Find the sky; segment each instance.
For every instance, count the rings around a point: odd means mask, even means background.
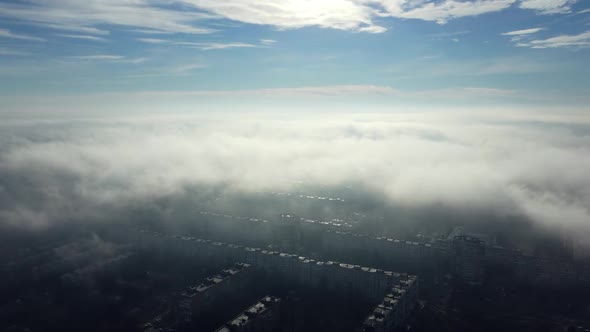
[[[0,6],[0,112],[22,115],[31,112],[129,112],[137,109],[256,108],[301,105],[398,107],[516,106],[522,108],[546,107],[584,109],[590,101],[587,93],[590,88],[590,3],[578,0],[481,0],[477,1],[377,0],[102,0],[3,0]]]

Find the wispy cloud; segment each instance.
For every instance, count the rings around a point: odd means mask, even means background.
[[[571,12],[571,6],[577,2],[577,0],[521,0],[520,4],[520,8],[534,10],[542,14],[554,14],[567,13]]]
[[[119,77],[124,78],[140,79],[143,78],[164,77],[168,77],[187,76],[194,75],[196,71],[208,67],[208,65],[201,63],[190,63],[188,64],[179,65],[173,66],[169,66],[157,68],[153,68],[148,72],[132,74],[119,76]]]
[[[96,35],[109,35],[110,31],[100,29],[93,27],[75,25],[59,24],[45,23],[39,23],[39,25],[52,29],[80,33]]]
[[[459,36],[471,33],[471,31],[467,30],[462,30],[460,31],[445,32],[430,34],[428,35],[429,37],[438,38],[452,37]]]
[[[195,70],[206,68],[207,66],[203,64],[198,63],[196,64],[191,64],[179,66],[177,67],[172,69],[171,72],[175,74],[186,74],[191,72]]]
[[[0,17],[7,17],[37,24],[45,24],[63,28],[68,27],[72,29],[86,29],[87,34],[90,29],[105,25],[113,25],[171,32],[197,34],[212,33],[213,29],[195,25],[195,22],[205,19],[214,18],[209,14],[192,10],[174,10],[155,5],[154,1],[146,0],[120,1],[92,1],[58,0],[47,1],[43,0],[31,0],[24,2],[0,3]]]
[[[542,30],[544,30],[544,28],[532,28],[528,29],[525,29],[513,31],[502,33],[502,35],[509,36],[515,36],[526,35],[536,33]]]
[[[64,34],[55,34],[56,36],[66,38],[77,39],[93,41],[99,41],[103,42],[107,40],[105,38],[88,35],[84,35]]]
[[[515,43],[522,43],[523,40],[529,40],[533,38],[532,35],[535,34],[540,31],[545,30],[544,28],[530,28],[528,29],[524,29],[507,32],[501,34],[501,35],[506,36],[510,36],[511,38],[510,40]]]
[[[86,56],[71,56],[68,58],[73,59],[85,60],[96,61],[113,61],[122,60],[126,58],[124,56],[114,55],[88,55]]]
[[[14,33],[9,30],[5,29],[0,29],[0,37],[15,39],[33,41],[46,41],[45,39],[27,35],[22,34]]]
[[[558,64],[538,61],[527,57],[498,57],[485,59],[457,61],[444,59],[439,61],[423,61],[429,59],[424,57],[419,61],[398,65],[391,66],[384,68],[384,72],[393,73],[404,75],[410,73],[412,78],[434,78],[464,76],[476,76],[509,75],[530,74],[555,71],[562,69],[566,66],[564,61]]]
[[[0,55],[9,56],[25,56],[32,55],[30,54],[32,53],[19,50],[9,49],[4,48],[0,48]]]
[[[162,44],[171,43],[170,41],[161,39],[151,38],[138,38],[137,40],[145,43],[158,44]]]
[[[476,16],[488,13],[501,11],[508,8],[514,4],[517,0],[489,0],[467,1],[446,0],[440,1],[423,1],[419,2],[403,1],[392,2],[385,0],[380,0],[389,15],[395,17],[417,19],[435,22],[441,24],[445,24],[450,20],[463,17]]]
[[[243,90],[198,90],[176,91],[147,91],[134,93],[136,96],[169,97],[209,96],[214,97],[224,96],[228,97],[233,96],[248,96],[252,97],[261,96],[273,96],[277,97],[300,96],[343,96],[366,95],[381,95],[390,96],[400,94],[399,90],[388,86],[366,85],[337,85],[335,86],[311,86],[303,87],[281,88],[241,89]]]
[[[269,42],[269,40],[261,40],[261,45],[251,44],[253,43],[235,42],[198,42],[176,41],[162,39],[152,38],[138,38],[137,40],[145,43],[156,44],[163,44],[170,45],[185,46],[197,48],[203,50],[216,50],[238,48],[256,48],[262,45],[271,45],[276,41]]]
[[[98,55],[71,56],[67,57],[67,59],[83,61],[109,62],[118,63],[129,63],[136,64],[143,63],[149,59],[143,57],[137,58],[129,58],[124,56],[118,55],[98,54]]]
[[[277,41],[272,39],[260,39],[260,43],[264,45],[271,45],[277,43]]]
[[[516,45],[522,47],[528,47],[537,49],[569,47],[584,48],[590,47],[590,31],[588,31],[575,35],[562,35],[549,38],[545,39],[540,39],[523,42]]]
[[[244,89],[240,90],[199,90],[177,91],[151,91],[137,92],[132,95],[139,97],[162,98],[197,97],[246,97],[253,98],[260,97],[283,98],[295,97],[299,98],[348,97],[384,97],[404,99],[418,99],[422,100],[427,99],[437,100],[442,99],[466,99],[482,97],[485,98],[500,98],[513,97],[518,91],[513,90],[485,87],[457,87],[453,88],[411,91],[407,91],[388,86],[372,85],[335,85],[333,86],[312,86],[281,88]]]
[[[252,44],[246,43],[237,42],[235,43],[199,43],[195,45],[198,48],[202,50],[218,50],[222,49],[243,48],[255,48],[260,46]]]
[[[164,35],[169,35],[174,33],[170,31],[165,31],[149,29],[134,29],[131,31],[144,34]]]

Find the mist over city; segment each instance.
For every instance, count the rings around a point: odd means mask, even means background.
[[[2,220],[10,226],[29,228],[45,228],[71,218],[104,219],[104,209],[124,209],[128,206],[148,205],[163,199],[197,201],[227,194],[258,195],[276,192],[297,193],[348,190],[357,193],[359,202],[378,209],[391,208],[418,210],[437,208],[452,210],[459,214],[479,214],[498,219],[520,217],[540,226],[566,229],[577,233],[588,231],[589,181],[585,170],[590,166],[589,139],[590,125],[579,118],[542,120],[535,123],[488,114],[463,114],[404,113],[394,114],[326,114],[293,118],[262,114],[253,119],[238,120],[226,115],[215,119],[205,117],[141,117],[129,119],[109,118],[98,120],[17,121],[3,125],[2,168]],[[208,188],[204,192],[193,188]],[[403,220],[391,220],[392,225]]]
[[[260,332],[301,331],[397,332],[404,331],[590,331],[590,115],[589,82],[590,7],[582,0],[380,1],[359,0],[309,1],[98,0],[83,2],[65,0],[0,2],[0,284],[0,331]]]

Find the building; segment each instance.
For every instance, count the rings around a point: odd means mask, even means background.
[[[454,261],[454,272],[456,277],[471,284],[481,284],[483,280],[484,268],[485,246],[484,242],[478,238],[464,235],[459,235],[454,237],[453,241]]]
[[[191,322],[193,315],[198,315],[209,308],[213,304],[219,301],[229,294],[236,292],[247,283],[248,279],[252,277],[252,271],[249,264],[241,263],[237,263],[232,266],[223,270],[215,276],[208,277],[199,285],[189,287],[181,295],[181,299],[178,301],[177,308],[179,315],[184,322]]]
[[[334,290],[352,293],[370,299],[377,299],[392,285],[398,281],[399,274],[385,270],[331,261],[318,261],[302,256],[257,248],[246,247],[224,243],[187,237],[167,235],[146,231],[140,242],[143,247],[151,245],[158,247],[161,245],[173,250],[192,255],[195,259],[200,260],[214,259],[218,261],[241,261],[266,272],[278,274],[288,280],[312,286],[318,286],[324,281],[330,281],[324,284]],[[207,289],[216,282],[216,278],[204,282],[203,289]],[[184,242],[181,244],[174,244],[174,242]]]
[[[383,332],[392,331],[401,327],[407,322],[408,318],[412,313],[418,304],[418,281],[416,276],[403,275],[397,284],[390,288],[390,292],[385,295],[380,304],[377,305],[364,321],[360,331],[365,332]]]
[[[281,300],[279,298],[271,296],[266,296],[257,303],[253,305],[223,326],[216,330],[216,332],[270,332],[274,331],[279,327],[281,322],[280,311]]]

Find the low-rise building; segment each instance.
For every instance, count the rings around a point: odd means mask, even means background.
[[[280,298],[270,296],[266,296],[257,303],[253,305],[226,324],[215,331],[217,332],[271,332],[280,326],[280,306],[281,302]]]
[[[208,277],[199,285],[189,287],[181,294],[181,298],[177,305],[177,309],[184,321],[189,321],[193,315],[197,315],[208,308],[213,303],[244,286],[248,279],[252,277],[252,272],[249,264],[241,263],[237,263],[232,266],[223,270],[215,276]]]
[[[382,300],[373,310],[364,321],[360,331],[365,332],[385,332],[394,330],[403,326],[418,303],[418,281],[416,276],[406,275],[401,275],[398,283],[392,287]]]

